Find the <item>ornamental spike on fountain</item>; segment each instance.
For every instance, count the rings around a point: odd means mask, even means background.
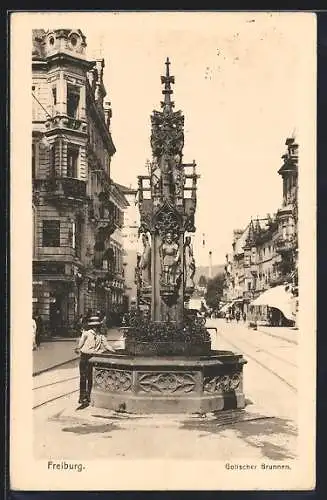
[[[92,392],[92,405],[118,410],[121,404],[127,411],[140,413],[173,412],[203,412],[244,407],[243,380],[243,366],[246,362],[241,355],[237,355],[229,351],[216,351],[211,349],[211,338],[203,318],[190,313],[187,304],[194,290],[195,263],[190,234],[195,232],[194,218],[196,209],[197,175],[195,162],[183,163],[184,129],[184,117],[181,111],[174,111],[171,85],[175,83],[175,77],[170,75],[170,61],[167,57],[165,75],[161,77],[164,98],[161,102],[161,111],[153,111],[151,118],[151,139],[152,158],[147,174],[138,176],[140,223],[139,231],[144,247],[136,270],[138,309],[131,314],[125,338],[125,349],[115,354],[97,355],[92,359],[94,374],[94,386]]]

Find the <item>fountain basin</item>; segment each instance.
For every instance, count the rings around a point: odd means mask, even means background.
[[[207,355],[182,356],[178,355],[168,356],[135,356],[124,351],[119,354],[104,354],[94,355],[90,361],[93,366],[93,385],[91,397],[91,405],[95,407],[140,414],[151,413],[202,413],[237,408],[245,408],[245,399],[243,391],[243,367],[246,362],[242,356],[228,351],[212,351]]]

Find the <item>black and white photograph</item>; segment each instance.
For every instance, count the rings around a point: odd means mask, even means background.
[[[11,371],[11,480],[13,490],[299,490],[315,488],[316,329],[315,325],[316,17],[308,12],[13,12],[11,19],[11,196],[12,200]]]

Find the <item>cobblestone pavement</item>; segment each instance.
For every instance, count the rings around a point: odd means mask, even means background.
[[[195,415],[133,415],[92,408],[77,411],[78,392],[68,394],[66,398],[53,399],[63,391],[78,391],[78,369],[75,363],[33,378],[36,386],[55,384],[35,390],[36,406],[41,400],[54,399],[51,403],[40,406],[34,410],[34,453],[37,458],[77,459],[82,460],[107,458],[124,459],[148,459],[157,458],[237,461],[242,460],[258,460],[276,463],[280,461],[291,461],[296,458],[297,438],[297,390],[296,345],[256,331],[250,331],[243,325],[226,324],[220,320],[210,320],[209,325],[218,327],[218,334],[212,338],[214,348],[242,351],[248,362],[244,369],[244,387],[247,404],[245,411],[227,411],[219,414]],[[62,386],[60,381],[67,380],[67,385]]]

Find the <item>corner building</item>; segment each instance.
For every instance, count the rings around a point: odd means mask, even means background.
[[[85,54],[86,38],[80,30],[59,29],[51,31],[33,30],[32,77],[32,172],[33,194],[33,312],[41,315],[46,328],[50,334],[59,334],[73,328],[78,317],[89,309],[100,309],[108,314],[112,308],[113,297],[119,303],[123,299],[117,299],[124,291],[122,257],[123,249],[118,237],[123,225],[123,210],[128,204],[124,196],[111,180],[110,171],[111,159],[115,151],[110,131],[111,112],[110,103],[104,102],[106,91],[103,82],[104,60],[88,61]]]

